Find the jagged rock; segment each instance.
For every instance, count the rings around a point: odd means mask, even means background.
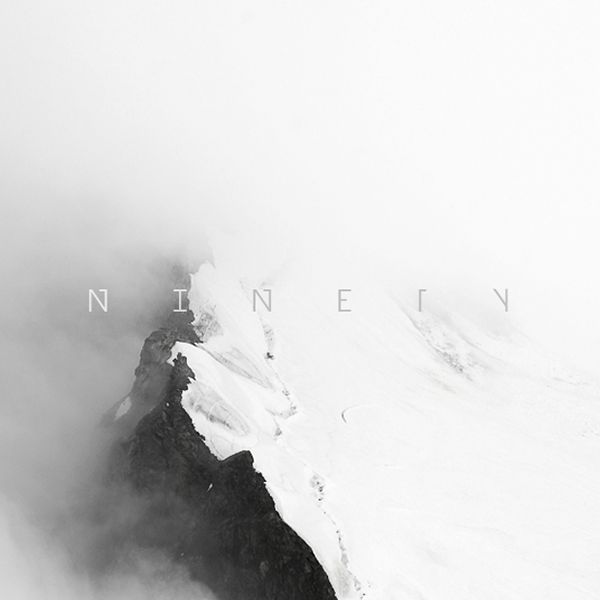
[[[171,366],[167,361],[174,343],[177,339],[199,344],[189,316],[149,335],[144,345],[131,394],[132,409],[112,425],[118,434],[110,456],[109,487],[121,491],[113,495],[122,506],[126,497],[127,519],[121,519],[116,544],[136,544],[165,551],[171,558],[187,566],[192,577],[207,584],[224,600],[334,600],[335,594],[327,576],[311,549],[279,515],[261,474],[254,469],[252,453],[243,451],[221,461],[212,455],[181,404],[181,396],[194,376],[184,356],[178,355]]]

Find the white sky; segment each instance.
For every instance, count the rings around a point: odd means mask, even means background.
[[[298,2],[87,2],[4,2],[0,7],[0,113],[3,204],[14,203],[6,213],[4,239],[74,223],[73,252],[86,252],[84,229],[97,221],[114,230],[114,239],[183,236],[193,240],[195,233],[218,224],[243,229],[258,241],[270,236],[314,238],[325,249],[329,243],[352,243],[397,265],[429,273],[425,287],[435,289],[432,272],[457,281],[509,287],[533,330],[591,367],[600,348],[600,278],[597,274],[599,198],[600,10],[596,2],[509,1],[405,2],[310,1]]]

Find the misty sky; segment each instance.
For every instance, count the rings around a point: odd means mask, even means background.
[[[429,2],[335,1],[279,2],[55,1],[27,0],[0,4],[0,193],[2,197],[0,273],[2,277],[3,384],[2,411],[3,452],[20,447],[34,417],[49,424],[35,433],[21,465],[4,460],[4,483],[17,500],[39,498],[50,465],[58,463],[67,475],[75,442],[68,437],[73,424],[90,423],[127,389],[148,322],[141,314],[161,296],[155,264],[159,258],[206,255],[206,237],[215,229],[243,233],[246,261],[295,245],[320,250],[348,246],[396,269],[399,280],[410,271],[416,287],[436,288],[436,272],[444,283],[507,287],[532,333],[586,368],[595,369],[600,343],[600,276],[597,272],[599,203],[600,8],[592,1]],[[127,308],[110,323],[87,319],[87,288],[110,287]],[[428,281],[415,281],[421,269]]]
[[[211,227],[242,228],[260,244],[274,235],[313,237],[325,248],[335,238],[410,264],[434,265],[461,278],[517,288],[532,314],[572,319],[561,335],[577,330],[589,345],[600,332],[596,307],[600,293],[595,273],[598,178],[598,29],[600,14],[594,2],[507,2],[493,6],[478,2],[438,3],[358,2],[42,2],[4,3],[0,10],[0,64],[5,92],[0,96],[2,180],[5,256],[24,246],[32,253],[47,252],[60,236],[74,254],[91,255],[89,230],[109,248],[142,241],[162,247],[193,246],[201,231]]]

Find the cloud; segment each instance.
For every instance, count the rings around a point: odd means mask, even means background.
[[[57,585],[79,586],[40,529],[72,495],[95,458],[88,440],[102,412],[128,390],[142,340],[172,296],[162,283],[173,260],[207,258],[207,237],[216,230],[228,231],[233,257],[255,273],[301,248],[318,259],[346,250],[385,266],[384,271],[433,295],[481,287],[509,287],[522,322],[551,346],[593,369],[598,347],[600,287],[596,280],[598,189],[595,146],[599,89],[593,59],[597,45],[597,15],[583,6],[563,14],[562,8],[512,1],[492,9],[470,3],[405,6],[394,2],[214,3],[121,1],[98,4],[72,1],[34,2],[4,3],[0,9],[0,72],[6,92],[0,98],[3,219],[0,223],[1,333],[0,465],[3,495],[3,529],[18,534],[5,536],[5,580],[18,586],[57,578]],[[111,314],[87,313],[88,288],[110,288]]]
[[[191,581],[184,570],[176,567],[160,554],[140,551],[132,552],[122,567],[102,576],[94,576],[75,568],[73,558],[63,547],[57,544],[50,534],[26,519],[20,506],[15,505],[0,497],[0,556],[3,567],[2,585],[5,597],[26,600],[66,600],[84,598],[88,600],[165,600],[171,598],[186,600],[215,600],[211,593],[199,584]]]

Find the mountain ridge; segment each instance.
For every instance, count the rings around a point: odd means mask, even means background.
[[[223,600],[332,600],[336,597],[328,577],[309,546],[280,516],[265,484],[265,479],[254,467],[254,460],[250,451],[240,451],[222,461],[212,454],[181,403],[182,393],[196,376],[180,352],[170,363],[171,350],[176,341],[183,341],[196,345],[201,343],[192,325],[193,313],[189,310],[185,313],[172,313],[164,327],[153,332],[144,342],[131,393],[110,412],[107,419],[116,435],[109,458],[109,485],[133,497],[138,513],[118,537],[121,543],[134,542],[144,548],[154,548],[166,552],[167,556],[187,567],[192,578],[205,583]],[[115,419],[119,406],[125,401],[129,403],[124,414]]]

